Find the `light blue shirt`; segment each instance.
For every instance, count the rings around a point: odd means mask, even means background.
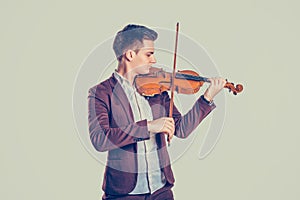
[[[136,194],[153,193],[164,186],[166,182],[165,177],[161,170],[160,171],[159,160],[157,150],[157,146],[155,138],[155,134],[150,133],[150,139],[138,142],[137,141],[138,171],[137,182],[135,188],[128,194]],[[121,85],[126,94],[133,112],[135,122],[140,121],[145,119],[149,121],[153,120],[151,108],[147,100],[137,92],[136,88],[131,85],[128,80],[124,78],[118,73],[114,72],[115,77]]]

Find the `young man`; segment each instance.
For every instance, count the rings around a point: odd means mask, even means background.
[[[195,103],[190,111],[183,116],[179,112],[174,105],[172,118],[168,118],[170,99],[168,93],[164,92],[160,95],[145,98],[139,94],[133,84],[136,75],[149,73],[149,70],[156,61],[154,54],[154,42],[158,36],[156,32],[144,26],[130,24],[116,34],[113,46],[118,62],[118,67],[111,77],[90,89],[88,98],[89,108],[89,128],[91,141],[96,150],[101,152],[108,151],[107,163],[102,188],[104,192],[103,199],[149,199],[162,200],[173,199],[173,194],[171,189],[174,183],[174,179],[171,167],[169,156],[167,152],[165,134],[172,140],[173,134],[177,137],[184,138],[188,136],[198,125],[215,107],[213,99],[224,86],[226,81],[221,78],[210,78],[210,85],[205,92]]]

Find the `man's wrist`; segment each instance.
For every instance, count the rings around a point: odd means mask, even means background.
[[[213,99],[207,95],[206,96],[206,92],[203,96],[203,97],[206,101],[211,102],[213,101]]]
[[[201,97],[204,101],[205,102],[209,105],[212,105],[213,104],[213,100],[210,99],[204,95],[201,96]]]
[[[153,132],[151,128],[152,126],[151,125],[151,121],[147,121],[147,126],[149,135],[153,134]]]

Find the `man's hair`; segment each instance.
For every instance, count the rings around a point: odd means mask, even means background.
[[[136,54],[137,53],[139,49],[143,47],[143,41],[144,39],[153,41],[157,39],[158,33],[153,30],[141,25],[129,24],[116,34],[113,44],[113,49],[118,60],[119,61],[121,61],[123,55],[126,51],[130,49],[136,51]]]

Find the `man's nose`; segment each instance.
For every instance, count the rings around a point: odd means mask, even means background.
[[[155,64],[156,62],[156,58],[153,56],[152,55],[151,63]]]

